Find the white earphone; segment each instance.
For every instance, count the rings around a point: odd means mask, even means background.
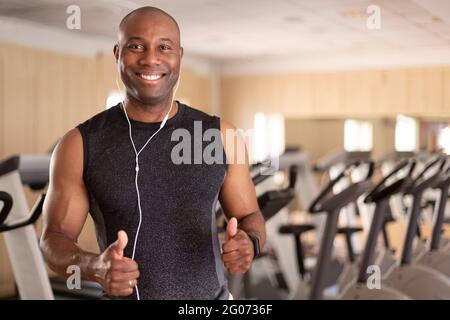
[[[136,249],[137,242],[140,229],[142,222],[142,211],[140,197],[140,193],[138,184],[139,166],[139,155],[146,147],[153,138],[155,136],[163,129],[168,119],[173,106],[175,95],[178,89],[181,78],[181,74],[180,73],[174,90],[172,94],[170,107],[169,110],[163,119],[157,131],[151,135],[142,148],[138,152],[137,150],[134,141],[132,137],[132,127],[124,104],[121,103],[123,109],[129,126],[129,137],[136,157],[135,176],[135,185],[137,196],[138,201],[139,217],[139,221],[133,246],[133,250],[131,259],[134,260]],[[137,284],[135,286],[137,296],[137,300],[140,300],[139,290]]]

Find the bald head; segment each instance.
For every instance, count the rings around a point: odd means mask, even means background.
[[[121,21],[119,25],[119,40],[121,35],[130,23],[137,20],[153,19],[157,19],[166,23],[170,26],[174,28],[178,36],[178,41],[180,38],[180,30],[179,26],[177,22],[171,15],[164,11],[158,8],[149,6],[144,6],[146,7],[141,7],[134,10],[127,14]]]

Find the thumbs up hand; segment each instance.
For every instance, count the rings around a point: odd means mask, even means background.
[[[128,237],[124,230],[118,231],[117,240],[113,243],[102,253],[94,263],[94,268],[103,271],[102,274],[97,273],[98,275],[97,280],[102,286],[108,295],[113,296],[126,296],[131,295],[139,277],[139,272],[137,263],[133,260],[127,257],[124,257],[124,250],[128,242]]]
[[[237,233],[237,219],[233,217],[234,218],[231,218],[227,225],[226,234],[226,239],[227,241],[233,238]]]
[[[244,273],[248,271],[251,265],[254,255],[253,243],[247,233],[237,228],[237,219],[233,217],[229,220],[226,231],[226,240],[222,247],[223,251],[222,255],[222,259],[226,268],[232,273]]]
[[[124,250],[128,242],[128,237],[126,233],[126,232],[122,230],[118,232],[118,236],[117,240],[108,247],[105,251],[105,252],[109,250],[109,254],[118,259],[119,259],[123,258],[124,252]]]

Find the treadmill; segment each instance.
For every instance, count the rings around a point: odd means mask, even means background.
[[[0,163],[0,190],[3,195],[2,200],[9,196],[12,202],[10,210],[6,210],[7,204],[3,207],[0,217],[0,231],[5,239],[6,245],[13,271],[19,299],[51,300],[57,298],[100,299],[104,296],[102,287],[97,282],[81,281],[81,289],[68,289],[65,279],[60,277],[50,278],[47,272],[42,254],[40,250],[38,237],[35,230],[34,225],[42,213],[45,194],[40,195],[32,210],[29,210],[23,186],[28,185],[33,191],[40,191],[46,187],[49,180],[50,154],[24,154],[10,157]]]
[[[232,275],[229,280],[232,293],[235,298],[253,299],[257,298],[268,299],[283,299],[287,297],[288,293],[287,281],[281,270],[277,253],[270,245],[270,239],[268,240],[265,247],[260,256],[254,259],[259,262],[263,259],[271,265],[273,279],[274,283],[269,284],[264,281],[257,283],[251,283],[254,276],[252,268],[246,273],[242,275]],[[296,193],[295,189],[298,173],[298,167],[294,165],[289,167],[289,183],[286,188],[279,190],[271,190],[264,192],[257,197],[258,205],[263,216],[266,222],[275,216],[294,199]],[[272,177],[273,169],[267,167],[266,163],[259,163],[251,166],[251,172],[256,172],[252,177],[253,184],[257,186]],[[226,225],[220,228],[222,231],[226,230]]]

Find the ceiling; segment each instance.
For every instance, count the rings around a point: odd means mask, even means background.
[[[157,6],[172,14],[179,22],[182,32],[182,43],[186,51],[195,55],[219,61],[241,61],[258,58],[302,57],[354,55],[370,52],[411,52],[424,49],[440,52],[450,49],[450,0],[444,0],[256,0],[158,0],[154,1],[134,0],[18,0],[0,0],[0,16],[12,17],[66,30],[67,7],[72,4],[77,4],[81,9],[81,33],[85,34],[115,38],[118,24],[122,17],[132,9],[145,5]],[[366,21],[369,15],[365,9],[373,3],[381,8],[381,29],[371,30],[367,28]]]

